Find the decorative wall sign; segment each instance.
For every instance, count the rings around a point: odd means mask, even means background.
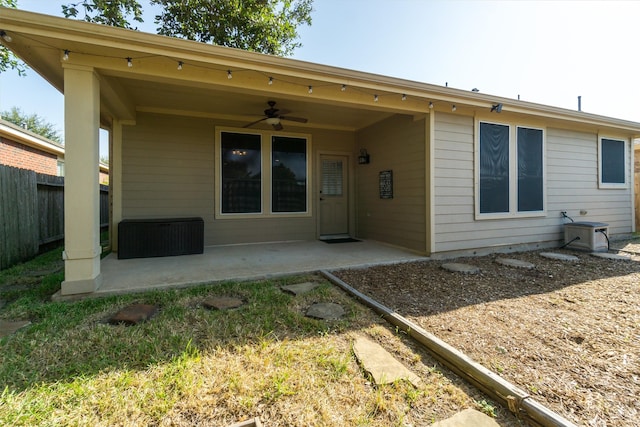
[[[379,174],[379,190],[381,199],[393,199],[393,177],[392,170],[388,170],[386,171],[381,171]]]

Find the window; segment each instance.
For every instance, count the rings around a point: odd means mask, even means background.
[[[261,171],[261,135],[223,132],[221,136],[222,188],[221,213],[261,213],[262,192]]]
[[[296,138],[273,136],[272,141],[272,167],[271,171],[272,181],[271,199],[272,205],[272,212],[305,212],[307,208],[307,154],[306,139]]]
[[[534,213],[538,214],[544,211],[544,145],[543,131],[539,129],[516,126],[514,135],[513,127],[508,125],[482,122],[479,125],[479,150],[478,167],[479,181],[477,213],[482,216],[527,215]]]
[[[480,123],[480,213],[492,213],[509,212],[509,136],[510,130],[508,126],[488,123]]]
[[[518,160],[518,212],[543,211],[543,140],[542,130],[519,127],[517,129]]]
[[[241,129],[228,128],[219,131],[216,143],[216,209],[216,218],[256,218],[274,216],[310,216],[309,158],[311,145],[309,137],[276,135],[267,131],[253,131],[246,133]]]
[[[600,166],[600,177],[599,181],[600,187],[607,188],[615,188],[626,187],[626,180],[625,141],[605,138],[600,138],[599,150]]]
[[[343,165],[341,160],[336,160],[324,159],[322,162],[322,181],[321,186],[322,188],[321,193],[325,196],[343,196]]]

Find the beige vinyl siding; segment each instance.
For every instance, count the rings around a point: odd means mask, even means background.
[[[123,130],[123,198],[123,219],[150,218],[201,217],[205,220],[205,245],[211,245],[296,240],[311,240],[316,238],[316,215],[303,218],[272,217],[268,218],[246,219],[235,218],[215,219],[215,126],[241,126],[237,123],[219,122],[209,119],[139,113],[135,126],[125,126]],[[318,150],[336,150],[354,152],[354,133],[324,130],[316,131],[304,130],[287,127],[283,133],[296,131],[312,135],[312,157],[309,179],[312,195],[317,193],[313,158]],[[313,201],[309,212],[314,212]]]
[[[211,221],[213,197],[213,147],[214,137],[211,124],[205,120],[179,117],[139,114],[136,125],[123,127],[122,193],[123,219],[187,217],[201,217],[207,221]]]
[[[610,223],[610,234],[631,232],[630,189],[623,190],[597,189],[598,176],[597,135],[549,128],[545,130],[546,146],[546,215],[539,217],[519,217],[500,219],[475,219],[474,188],[474,118],[438,112],[435,117],[434,165],[435,219],[434,235],[435,241],[435,253],[477,250],[491,248],[497,250],[518,245],[526,245],[530,247],[560,243],[563,238],[563,220],[559,212],[565,211],[577,221],[594,221]],[[588,215],[580,216],[580,210],[586,210]]]
[[[631,201],[633,188],[630,161],[627,157],[626,189],[598,189],[598,135],[560,129],[550,128],[547,132],[547,141],[548,171],[547,178],[549,215],[553,217],[561,211],[565,211],[576,221],[592,221],[609,223],[609,235],[630,233],[633,221]],[[627,152],[630,156],[630,147],[627,141]],[[586,215],[581,215],[579,211],[587,211]]]
[[[357,132],[358,147],[367,149],[371,159],[370,165],[356,165],[357,181],[357,202],[358,236],[392,244],[423,252],[426,252],[426,222],[425,155],[426,127],[425,120],[415,120],[411,117],[397,115]],[[393,199],[379,199],[379,171],[393,170]]]

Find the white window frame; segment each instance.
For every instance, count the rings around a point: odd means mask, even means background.
[[[543,217],[547,215],[547,177],[546,144],[547,133],[546,128],[538,125],[530,125],[526,123],[519,123],[515,124],[482,119],[475,121],[475,130],[474,171],[475,188],[474,195],[475,199],[474,203],[475,219],[480,220]],[[496,213],[480,213],[480,123],[507,126],[509,129],[509,211]],[[543,179],[542,197],[543,209],[538,211],[518,211],[518,171],[517,132],[518,128],[522,128],[533,129],[542,131],[542,157]]]
[[[598,189],[628,189],[630,184],[629,181],[629,145],[630,147],[629,139],[610,135],[598,135]],[[602,181],[603,167],[602,142],[603,139],[618,141],[622,142],[624,147],[624,156],[623,160],[624,168],[624,183],[607,183]]]
[[[268,131],[229,127],[216,127],[215,132],[214,172],[215,180],[214,186],[215,198],[215,207],[214,214],[215,218],[223,220],[234,219],[285,218],[303,218],[312,216],[312,185],[313,187],[311,162],[312,154],[312,140],[310,134]],[[249,213],[222,213],[222,182],[221,149],[222,133],[236,133],[256,135],[261,136],[261,212]],[[307,181],[306,192],[306,212],[272,212],[272,144],[274,136],[306,139],[306,177]]]

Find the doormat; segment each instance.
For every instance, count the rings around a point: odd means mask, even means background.
[[[351,238],[334,238],[336,239],[332,239],[322,240],[323,242],[331,244],[338,243],[361,242],[359,240]]]

